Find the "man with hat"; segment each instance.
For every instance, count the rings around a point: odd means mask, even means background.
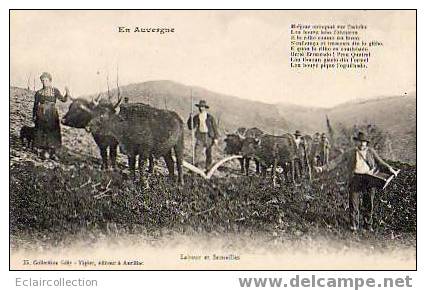
[[[326,165],[321,167],[313,167],[317,172],[330,171],[340,164],[344,164],[348,182],[349,198],[349,209],[350,213],[351,229],[355,231],[359,229],[360,217],[360,196],[362,199],[362,203],[366,208],[367,213],[364,216],[364,221],[372,232],[372,223],[374,204],[374,199],[377,189],[377,185],[373,183],[371,177],[378,169],[386,171],[396,176],[399,173],[381,158],[373,148],[368,147],[369,141],[363,132],[359,132],[357,136],[352,139],[357,142],[355,147],[347,151]]]
[[[300,179],[302,178],[303,166],[303,162],[305,154],[304,149],[302,135],[300,131],[298,130],[297,129],[293,135],[297,151],[297,156],[295,159],[295,172],[298,178]]]
[[[311,148],[311,153],[313,157],[313,159],[312,161],[314,166],[318,166],[323,165],[320,163],[321,149],[321,144],[320,146],[321,140],[321,134],[318,132],[316,132],[313,136]]]
[[[294,136],[297,146],[299,145],[301,141],[301,137],[302,135],[300,131],[298,130],[296,130],[294,134]]]
[[[199,108],[199,113],[192,117],[192,113],[191,113],[187,122],[188,128],[191,130],[195,130],[195,166],[199,166],[201,161],[200,158],[204,150],[206,157],[206,171],[210,168],[212,161],[212,149],[213,145],[217,145],[219,136],[216,122],[213,116],[206,110],[210,108],[205,100],[200,100],[198,104],[194,105]]]

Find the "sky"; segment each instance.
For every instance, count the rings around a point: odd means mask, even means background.
[[[106,90],[106,75],[111,78],[111,87],[115,85],[116,70],[118,65],[120,85],[155,80],[171,80],[187,85],[200,86],[216,92],[269,103],[289,103],[306,106],[329,107],[352,100],[383,96],[393,96],[416,92],[416,27],[415,12],[411,11],[163,11],[12,11],[10,21],[11,85],[26,87],[29,79],[36,82],[36,89],[41,87],[38,77],[44,71],[52,72],[54,85],[63,91],[65,85],[69,86],[73,96],[78,96]],[[368,26],[362,37],[366,40],[378,40],[384,43],[383,47],[371,49],[372,55],[368,68],[364,70],[333,71],[315,70],[296,70],[289,67],[290,24],[362,24]],[[175,32],[166,34],[148,33],[118,33],[119,26],[128,27],[155,27],[174,28]]]

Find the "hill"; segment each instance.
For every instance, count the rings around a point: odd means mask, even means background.
[[[310,134],[317,131],[326,132],[326,115],[334,126],[344,126],[350,128],[356,125],[374,124],[388,134],[392,148],[392,158],[405,162],[416,163],[416,97],[415,93],[402,96],[395,96],[353,101],[330,108],[306,107],[283,103],[277,104],[268,104],[256,101],[247,100],[232,96],[218,93],[196,86],[189,86],[166,80],[160,80],[127,85],[120,87],[123,95],[129,97],[130,102],[143,102],[159,108],[166,108],[176,111],[185,121],[190,112],[191,106],[191,92],[195,103],[204,98],[210,106],[210,111],[217,117],[222,133],[234,131],[237,127],[257,127],[269,133],[278,134],[286,132],[291,132],[297,129]]]
[[[195,86],[189,86],[166,80],[152,81],[129,85],[121,87],[123,94],[128,96],[131,102],[144,102],[160,108],[167,108],[177,111],[185,120],[190,112],[191,104],[191,91],[195,101],[205,98],[210,105],[212,113],[217,117],[222,131],[232,131],[239,127],[257,127],[269,133],[278,134],[286,132],[291,132],[297,129],[310,134],[316,131],[326,132],[325,116],[328,115],[333,125],[341,125],[350,128],[355,125],[374,124],[388,134],[392,148],[392,158],[405,162],[416,163],[416,97],[415,93],[403,96],[382,97],[375,99],[360,100],[346,103],[330,108],[306,107],[289,104],[270,104],[242,99],[237,97],[218,93]]]
[[[392,156],[398,160],[411,163],[416,163],[416,94],[410,94],[402,96],[385,97],[345,103],[329,109],[304,107],[286,104],[279,104],[278,109],[283,118],[290,119],[292,123],[299,124],[302,130],[310,132],[318,131],[322,132],[326,132],[326,116],[328,116],[333,127],[338,127],[342,125],[348,128],[358,125],[374,124],[387,133],[391,141],[393,153]]]
[[[130,102],[143,102],[159,108],[166,108],[174,110],[185,120],[186,120],[191,110],[191,91],[195,103],[202,99],[206,100],[210,107],[210,110],[217,118],[220,128],[232,131],[242,126],[247,127],[257,127],[269,132],[282,132],[290,130],[294,125],[282,116],[275,105],[241,99],[236,97],[213,92],[196,86],[188,86],[171,81],[164,80],[160,81],[152,81],[128,85],[120,87],[123,95],[128,96]]]

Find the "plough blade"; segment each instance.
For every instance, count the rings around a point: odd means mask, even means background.
[[[242,156],[240,155],[234,155],[225,158],[217,162],[211,167],[209,171],[205,172],[205,171],[184,160],[182,165],[189,170],[200,175],[201,176],[206,179],[210,179],[218,168],[225,163],[231,160],[236,159],[242,158]],[[173,160],[176,161],[176,157],[173,157]]]

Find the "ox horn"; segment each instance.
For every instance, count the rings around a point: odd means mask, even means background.
[[[244,135],[239,132],[237,132],[238,137],[241,139],[245,139],[245,135]]]
[[[82,104],[80,106],[81,109],[91,114],[94,112],[86,106]]]
[[[101,93],[100,92],[96,98],[92,98],[92,102],[97,106],[99,103],[99,101],[101,97]]]
[[[118,89],[118,93],[117,97],[118,99],[116,103],[113,107],[114,107],[114,109],[118,107],[120,104],[122,100],[122,98],[119,87],[117,87]]]
[[[75,101],[76,99],[72,97],[69,91],[69,89],[66,85],[65,87],[65,91],[67,98],[68,98],[72,101]]]

